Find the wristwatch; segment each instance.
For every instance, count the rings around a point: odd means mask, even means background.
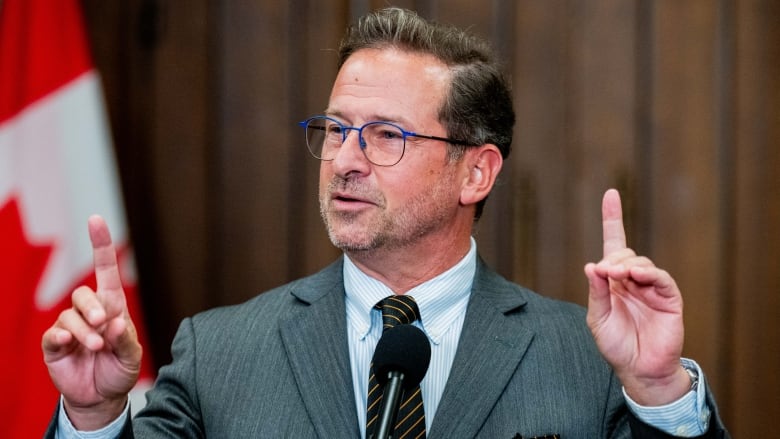
[[[685,370],[689,377],[691,381],[691,383],[690,390],[695,391],[697,390],[699,382],[699,378],[698,371],[695,369],[689,368],[683,365],[684,370]]]

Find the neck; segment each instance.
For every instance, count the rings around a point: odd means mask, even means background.
[[[346,253],[359,269],[368,275],[382,282],[396,294],[400,295],[448,270],[460,261],[468,252],[470,248],[470,232],[458,238],[431,240],[423,239],[403,247],[390,249],[382,248],[360,251],[350,251]]]

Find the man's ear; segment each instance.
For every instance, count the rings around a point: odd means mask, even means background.
[[[493,186],[502,167],[503,161],[501,153],[495,145],[490,144],[486,144],[476,148],[470,148],[467,152],[464,161],[467,166],[464,182],[461,191],[460,202],[464,205],[476,204],[487,197]]]

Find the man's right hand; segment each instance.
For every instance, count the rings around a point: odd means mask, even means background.
[[[116,252],[107,226],[100,216],[91,216],[88,223],[90,239],[92,243],[97,284],[97,292],[85,286],[77,288],[72,295],[72,307],[62,312],[56,322],[43,334],[42,345],[44,359],[53,382],[63,396],[68,417],[77,429],[86,431],[99,429],[118,417],[124,409],[128,394],[138,380],[141,365],[142,349],[134,326],[129,315],[118,269]]]

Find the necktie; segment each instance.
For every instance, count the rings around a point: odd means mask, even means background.
[[[425,418],[422,397],[419,386],[406,391],[400,398],[400,404],[393,435],[393,439],[416,439],[425,438]],[[382,309],[383,332],[399,324],[410,324],[419,318],[419,310],[415,301],[411,296],[399,295],[401,296],[390,296],[377,303],[376,307]],[[378,417],[381,404],[383,390],[376,380],[372,365],[370,374],[368,391],[367,420],[366,436],[369,438],[378,421]]]

